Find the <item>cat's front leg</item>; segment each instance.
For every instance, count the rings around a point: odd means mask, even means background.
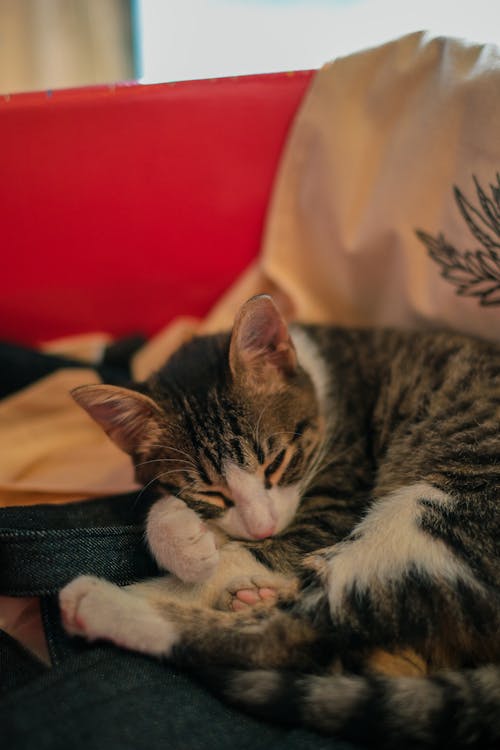
[[[174,574],[177,579],[161,584],[164,597],[179,601],[197,601],[206,605],[235,611],[263,603],[271,605],[280,600],[293,598],[297,589],[296,576],[286,576],[263,565],[239,542],[224,543],[218,550],[214,534],[197,515],[180,499],[170,496],[161,499],[152,506],[147,521],[147,538],[153,555],[161,567]]]
[[[340,647],[354,643],[364,648],[379,647],[416,648],[420,655],[435,667],[448,667],[451,653],[457,663],[475,660],[487,639],[485,635],[498,624],[498,611],[493,600],[466,562],[447,541],[444,531],[447,518],[454,518],[453,511],[458,515],[459,505],[454,498],[425,481],[404,486],[376,500],[369,511],[347,539],[312,556],[308,562],[318,575],[322,585],[313,586],[306,592],[300,605],[308,614],[327,610]],[[438,520],[432,533],[426,526],[430,507]]]
[[[147,518],[146,535],[152,553],[160,567],[172,573],[185,583],[198,583],[207,579],[212,575],[219,562],[219,555],[214,534],[197,514],[178,498],[171,496],[166,496],[155,503],[150,510]]]
[[[154,597],[149,596],[146,588],[144,596],[137,595],[137,589],[133,592],[93,576],[80,576],[64,587],[60,593],[59,600],[62,621],[66,631],[71,635],[78,635],[92,641],[104,639],[124,648],[156,656],[168,656],[178,639],[177,629],[159,613],[155,606]]]

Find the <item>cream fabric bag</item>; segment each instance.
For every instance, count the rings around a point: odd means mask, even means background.
[[[416,33],[379,47],[329,63],[317,74],[297,116],[282,160],[270,210],[261,263],[264,273],[292,299],[297,318],[353,325],[439,326],[500,339],[500,50],[492,45],[479,45]]]

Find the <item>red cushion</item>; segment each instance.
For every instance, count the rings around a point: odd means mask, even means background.
[[[99,329],[118,335],[136,331],[152,333],[178,314],[203,315],[257,253],[270,189],[287,130],[312,74],[302,72],[146,86],[132,85],[0,97],[0,175],[1,249],[0,338],[30,343],[62,335]]]

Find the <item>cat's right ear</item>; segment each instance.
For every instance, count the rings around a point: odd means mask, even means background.
[[[287,378],[297,371],[297,357],[294,345],[289,334],[287,324],[271,297],[267,295],[259,295],[248,300],[240,309],[236,317],[231,337],[229,353],[229,363],[233,377],[258,390],[275,390],[281,387]]]
[[[75,388],[70,392],[73,398],[102,428],[107,435],[124,451],[129,454],[134,454],[145,440],[150,439],[158,432],[161,412],[153,400],[145,395],[123,387],[104,385],[88,385]]]

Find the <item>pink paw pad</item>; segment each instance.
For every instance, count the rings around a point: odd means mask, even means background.
[[[261,602],[265,602],[269,603],[277,598],[277,591],[269,587],[261,587],[263,588],[241,589],[236,592],[232,604],[233,611],[240,611],[248,607],[252,607]]]

